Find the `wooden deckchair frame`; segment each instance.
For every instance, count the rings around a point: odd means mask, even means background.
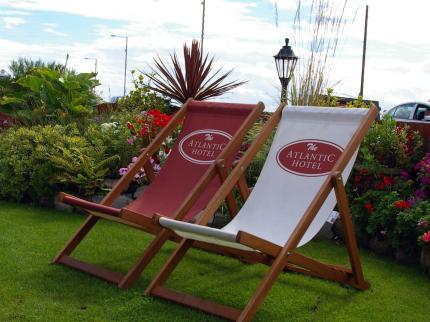
[[[250,321],[260,306],[274,283],[281,272],[288,270],[338,282],[344,283],[360,290],[367,290],[371,285],[364,279],[346,194],[341,174],[357,149],[376,116],[378,112],[377,107],[371,107],[368,113],[362,120],[352,138],[335,164],[330,175],[326,179],[310,204],[288,240],[283,247],[277,245],[241,230],[237,236],[237,242],[260,251],[265,256],[261,263],[267,264],[270,268],[252,297],[244,309],[240,310],[169,289],[163,286],[172,272],[189,249],[196,241],[184,238],[179,244],[174,252],[147,288],[145,294],[163,298],[231,320],[242,321]],[[345,241],[349,257],[351,268],[334,265],[326,264],[304,256],[294,251],[332,189],[334,189],[345,235]],[[244,155],[209,203],[198,223],[203,226],[209,221],[224,198],[240,181],[243,186],[243,175],[245,170],[279,122],[281,118],[284,106],[280,106],[270,119],[261,133]]]
[[[167,137],[172,133],[185,117],[189,105],[192,99],[188,99],[167,125],[160,132],[138,158],[134,165],[118,182],[115,186],[103,199],[100,203],[100,212],[83,210],[87,212],[88,216],[82,225],[73,235],[52,261],[52,263],[65,265],[117,284],[121,288],[131,287],[155,255],[168,239],[179,241],[180,238],[167,229],[162,229],[155,221],[123,208],[121,217],[113,212],[114,208],[110,207],[117,197],[121,194],[131,181],[136,173],[143,167],[148,175],[149,182],[153,182],[155,175],[149,161],[151,156],[156,153]],[[155,235],[153,240],[132,268],[125,275],[91,264],[72,258],[70,255],[94,226],[100,218],[118,222]],[[228,172],[225,168],[224,162],[241,143],[244,137],[264,109],[264,104],[259,102],[246,118],[230,141],[214,162],[206,171],[189,194],[175,212],[173,217],[177,220],[182,220],[215,176],[219,176],[222,183],[227,177]],[[197,247],[235,257],[249,256],[245,253],[238,252],[222,247],[216,247],[202,243],[196,243]],[[233,194],[229,193],[225,199],[230,213],[233,217],[238,211]],[[61,193],[60,200],[73,197]],[[109,214],[103,213],[104,209]]]

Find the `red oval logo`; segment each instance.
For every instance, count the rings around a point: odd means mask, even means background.
[[[233,137],[228,133],[223,131],[210,129],[205,129],[192,132],[184,137],[179,144],[179,152],[188,161],[199,164],[210,164],[215,160],[231,139]]]
[[[322,176],[328,174],[332,169],[334,165],[343,151],[343,149],[336,144],[331,142],[311,139],[305,139],[307,140],[294,141],[282,147],[277,154],[277,162],[282,169],[291,173],[302,176]]]

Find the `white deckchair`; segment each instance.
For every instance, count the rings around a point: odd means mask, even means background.
[[[182,222],[160,216],[158,220],[160,225],[185,238],[172,256],[148,288],[146,293],[165,298],[230,319],[250,320],[255,313],[279,273],[286,268],[292,270],[345,283],[362,290],[366,289],[370,286],[364,279],[359,258],[344,187],[354,163],[359,145],[377,113],[376,108],[366,109],[353,109],[310,107],[287,107],[282,113],[282,106],[273,116],[261,134],[244,156],[206,208],[198,224]],[[253,251],[267,255],[270,268],[268,274],[251,300],[243,311],[186,295],[162,287],[168,276],[195,240],[247,251]],[[256,185],[240,211],[229,224],[221,229],[216,229],[204,226],[220,204],[221,197],[230,191],[242,178],[244,170],[249,164],[253,156],[279,121],[278,128],[265,164]],[[294,252],[296,248],[309,242],[322,227],[337,203],[346,233],[346,241],[351,263],[352,269],[321,263]]]

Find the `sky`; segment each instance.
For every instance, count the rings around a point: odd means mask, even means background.
[[[181,56],[183,43],[201,38],[202,22],[202,0],[123,0],[119,1],[79,0],[0,0],[0,69],[8,70],[11,60],[21,57],[64,63],[69,53],[68,66],[80,72],[93,72],[97,58],[99,86],[97,91],[105,100],[123,94],[125,46],[125,38],[112,38],[111,34],[128,36],[127,92],[132,89],[130,70],[148,72],[155,56],[165,60],[175,51]],[[407,101],[428,101],[430,97],[430,39],[425,32],[430,2],[419,0],[400,1],[380,0],[347,0],[344,17],[345,22],[334,57],[330,59],[330,71],[327,76],[327,86],[332,87],[338,96],[357,97],[360,87],[362,47],[364,26],[365,6],[369,4],[369,15],[364,93],[364,99],[378,100],[383,110]],[[299,34],[294,25],[294,18],[299,0],[206,0],[204,35],[204,52],[215,57],[215,66],[224,70],[234,69],[230,80],[248,81],[246,84],[219,98],[225,101],[249,103],[264,101],[268,110],[274,110],[279,100],[280,85],[273,58],[284,43],[284,38],[290,38],[290,44],[302,63],[306,54],[306,28]],[[300,4],[303,16],[312,0],[301,0]],[[344,4],[345,0],[329,0],[338,6]]]

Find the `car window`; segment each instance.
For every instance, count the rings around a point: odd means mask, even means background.
[[[395,118],[404,119],[409,119],[414,111],[415,105],[416,104],[404,104],[399,106],[398,106],[393,115]]]
[[[395,110],[396,112],[397,107],[395,107],[391,109],[386,112],[386,114],[393,116],[394,116]]]
[[[424,116],[430,116],[430,107],[425,105],[419,104],[417,107],[414,117],[414,119],[418,120],[422,120],[426,117]]]

